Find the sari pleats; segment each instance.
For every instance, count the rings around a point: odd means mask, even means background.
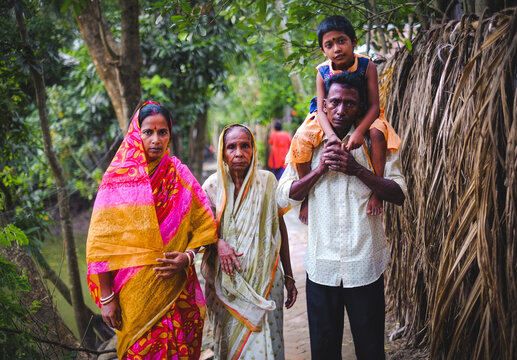
[[[203,303],[199,298],[202,293],[197,277],[193,267],[191,266],[185,287],[165,315],[133,344],[127,352],[126,360],[137,360],[146,358],[150,358],[158,360],[173,359],[177,359],[186,360],[199,358],[201,349],[203,325],[204,325],[204,307]]]

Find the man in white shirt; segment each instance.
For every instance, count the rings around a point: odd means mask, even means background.
[[[314,150],[311,164],[312,172],[298,180],[296,171],[289,166],[280,181],[277,192],[278,200],[281,206],[292,200],[301,201],[308,196],[309,202],[308,228],[309,238],[305,262],[307,275],[306,292],[312,359],[341,359],[341,346],[343,334],[344,309],[346,308],[354,341],[357,359],[384,359],[384,331],[385,311],[383,274],[389,260],[389,250],[384,231],[381,216],[371,216],[366,213],[367,203],[373,191],[382,199],[400,205],[405,201],[406,186],[397,152],[387,152],[384,178],[371,173],[366,145],[349,152],[343,146],[352,132],[365,102],[363,84],[355,74],[344,73],[332,76],[327,82],[324,108],[335,132],[343,142],[328,142],[325,137],[321,145]]]

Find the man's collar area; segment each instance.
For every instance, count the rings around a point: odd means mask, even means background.
[[[356,126],[352,125],[347,134],[341,139],[342,141],[352,134],[355,129],[355,127]],[[322,142],[327,142],[328,140],[328,138],[325,132],[322,138]]]

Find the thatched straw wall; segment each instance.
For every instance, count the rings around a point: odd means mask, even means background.
[[[414,40],[412,52],[405,48],[384,66],[384,76],[381,80],[381,103],[385,103],[388,117],[403,140],[401,154],[410,196],[401,208],[388,206],[386,219],[386,230],[392,242],[392,264],[387,274],[388,301],[405,330],[405,334],[413,346],[429,346],[431,358],[468,359],[517,359],[517,123],[516,118],[517,50],[517,9],[513,8],[486,20],[470,17],[435,28]]]

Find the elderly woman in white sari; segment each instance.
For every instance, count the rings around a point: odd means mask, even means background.
[[[218,171],[207,179],[203,186],[216,215],[219,239],[217,245],[212,245],[205,255],[202,271],[206,279],[206,298],[209,317],[214,328],[215,359],[284,359],[283,328],[283,286],[287,291],[286,307],[290,308],[296,300],[297,292],[291,268],[286,227],[275,197],[277,180],[271,172],[257,169],[256,145],[252,132],[244,125],[229,125],[223,131],[219,139]]]

